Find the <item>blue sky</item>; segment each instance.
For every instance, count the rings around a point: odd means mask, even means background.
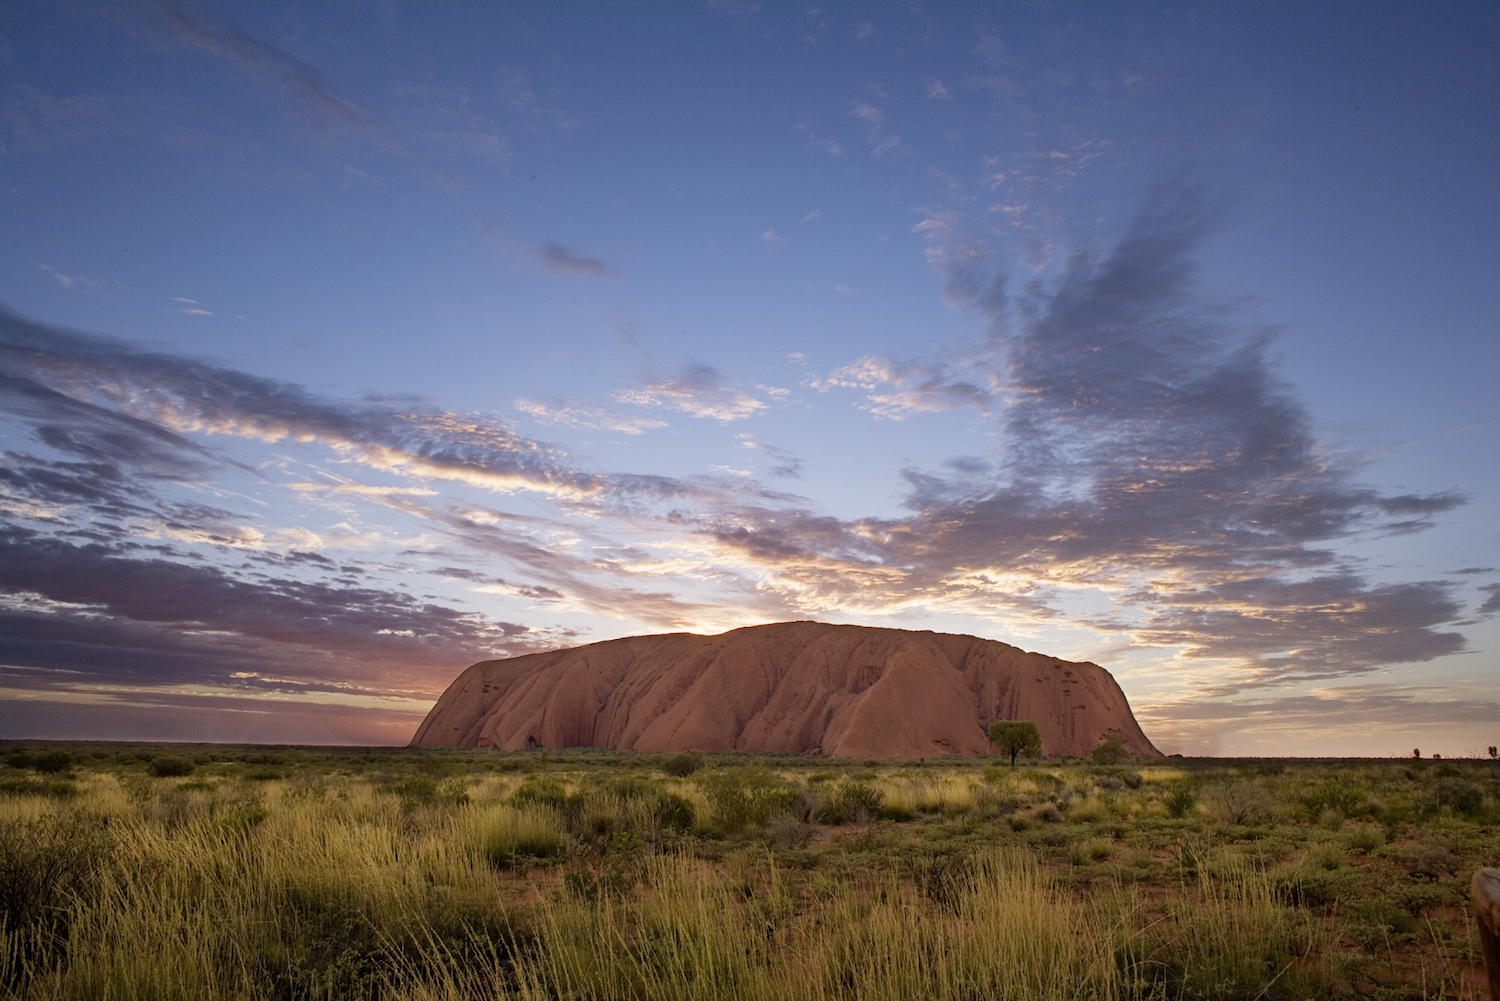
[[[627,635],[804,618],[972,633],[1110,668],[1160,748],[1190,754],[1473,754],[1500,738],[1500,472],[1497,68],[1500,14],[1483,4],[759,4],[715,0],[704,5],[9,3],[0,19],[0,736],[404,743],[437,693],[469,662]]]

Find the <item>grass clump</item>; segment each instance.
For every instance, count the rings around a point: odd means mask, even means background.
[[[562,820],[556,811],[546,806],[530,805],[519,806],[501,805],[488,810],[479,821],[482,854],[496,868],[512,868],[520,862],[558,858],[566,852],[566,841]]]

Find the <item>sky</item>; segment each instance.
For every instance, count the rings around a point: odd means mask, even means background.
[[[0,738],[404,744],[442,689],[469,663],[632,635],[804,619],[973,634],[1108,668],[1159,749],[1192,755],[1466,755],[1500,742],[1500,165],[1500,6],[1478,3],[762,3],[11,2],[0,5]]]

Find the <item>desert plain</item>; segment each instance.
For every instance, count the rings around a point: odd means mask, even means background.
[[[9,741],[0,748],[0,981],[11,998],[345,999],[700,998],[914,999],[1043,998],[1484,998],[1484,973],[1466,893],[1473,869],[1500,863],[1500,763],[1485,759],[1133,759],[1119,752],[1009,762],[996,756],[865,760],[784,754],[63,743]]]

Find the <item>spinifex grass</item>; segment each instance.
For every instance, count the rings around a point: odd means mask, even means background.
[[[150,750],[101,747],[45,783],[20,773],[0,800],[0,994],[18,998],[450,999],[615,998],[959,999],[1340,997],[1367,994],[1474,997],[1476,956],[1461,889],[1473,867],[1500,863],[1494,771],[1486,764],[1177,762],[1148,768],[1057,762],[998,768],[974,761],[866,763],[709,755],[690,776],[668,774],[657,757],[584,752],[519,755],[451,752],[171,749],[195,762],[190,776],[156,775]]]

